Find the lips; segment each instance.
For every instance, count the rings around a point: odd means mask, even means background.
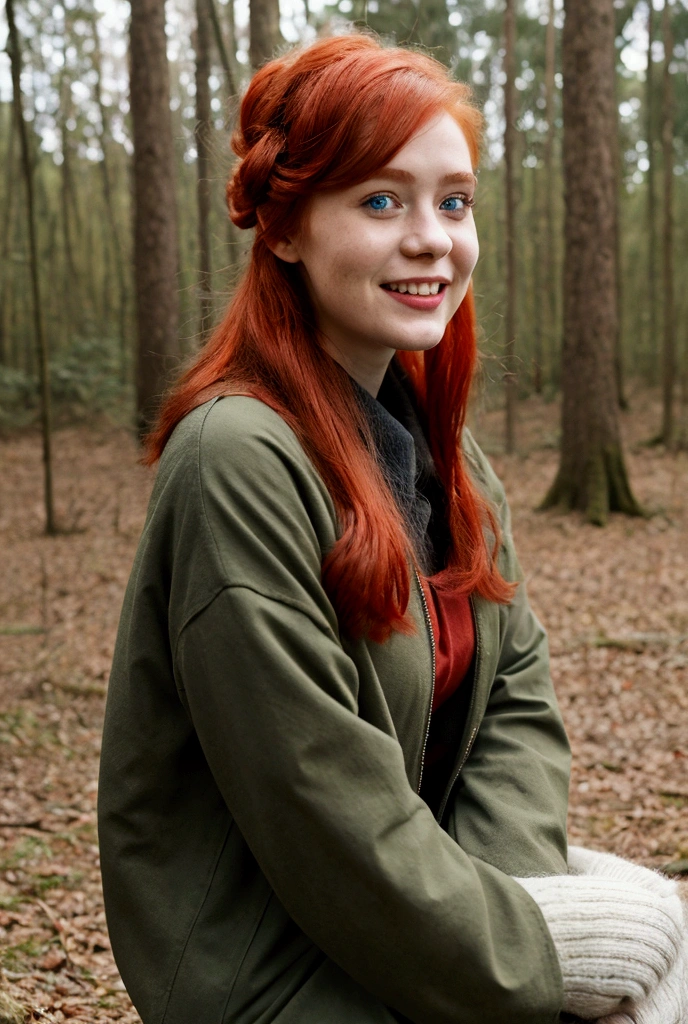
[[[382,289],[394,300],[414,309],[426,311],[431,311],[437,308],[443,301],[445,288],[445,282],[426,282],[398,282],[382,285]],[[426,294],[418,294],[421,290]]]

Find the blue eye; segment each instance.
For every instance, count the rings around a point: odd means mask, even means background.
[[[372,197],[367,200],[366,201],[365,205],[367,205],[373,210],[380,212],[388,209],[391,204],[391,200],[389,196],[381,194]]]
[[[464,195],[457,196],[451,196],[445,199],[440,205],[440,210],[451,212],[462,212],[474,206],[474,198]]]

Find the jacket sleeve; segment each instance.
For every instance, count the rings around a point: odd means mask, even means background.
[[[509,875],[522,876],[567,873],[567,849],[566,828],[570,763],[570,749],[551,679],[546,633],[529,605],[525,583],[520,581],[512,603],[499,609],[499,642],[493,679],[484,716],[453,797],[447,821],[448,830],[464,850],[492,864]],[[498,507],[502,531],[500,565],[506,578],[517,580],[522,577],[511,536],[510,517],[504,491],[483,455],[469,439],[478,474]]]
[[[319,565],[313,550],[315,534],[293,473],[275,445],[250,437],[233,441],[231,458],[208,455],[202,475],[216,543],[231,567],[233,557],[245,567],[241,582],[229,582],[182,630],[176,650],[175,674],[209,764],[230,811],[276,895],[299,926],[329,956],[365,988],[417,1024],[454,1024],[458,1021],[490,1020],[490,1024],[555,1024],[563,997],[557,956],[539,909],[522,887],[493,866],[469,856],[440,827],[408,782],[399,743],[357,715],[358,676],[333,627],[329,603],[319,583]],[[279,531],[269,519],[276,508],[282,517]],[[275,579],[278,592],[266,591],[267,579]]]

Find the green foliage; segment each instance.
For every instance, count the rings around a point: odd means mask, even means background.
[[[85,338],[77,336],[66,349],[50,360],[51,387],[56,417],[59,422],[65,423],[94,418],[105,415],[119,422],[126,422],[131,412],[133,400],[130,387],[121,382],[120,361],[117,339]],[[38,421],[39,414],[39,386],[37,377],[24,371],[0,365],[0,428],[6,429],[29,426]]]
[[[121,383],[116,339],[110,338],[100,339],[76,337],[68,349],[51,362],[51,380],[53,396],[57,410],[62,409],[78,419],[113,411],[126,397],[126,392]]]
[[[18,428],[26,426],[34,421],[36,417],[38,394],[37,380],[22,370],[0,365],[0,428]]]

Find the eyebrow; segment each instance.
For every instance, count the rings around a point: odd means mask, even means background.
[[[469,184],[477,188],[477,178],[472,172],[454,172],[444,175],[440,180],[440,185],[463,184]],[[409,171],[389,167],[385,167],[374,177],[387,178],[405,183],[413,183],[416,179],[414,175]]]

